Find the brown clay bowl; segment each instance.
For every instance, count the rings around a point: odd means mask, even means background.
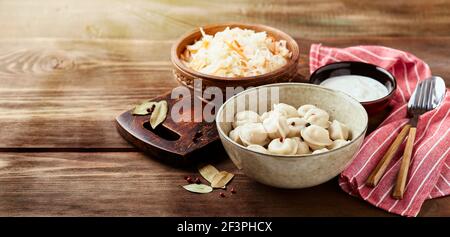
[[[295,40],[287,34],[277,29],[268,26],[255,24],[227,23],[222,24],[208,25],[202,27],[205,33],[213,35],[217,32],[222,31],[227,27],[239,27],[243,29],[251,29],[257,32],[265,31],[270,36],[277,40],[285,40],[287,43],[287,47],[292,53],[291,58],[286,65],[276,70],[262,75],[247,77],[232,78],[209,75],[198,72],[184,65],[181,60],[180,56],[186,48],[186,46],[192,44],[201,38],[201,33],[199,28],[182,36],[179,40],[175,42],[171,50],[171,60],[174,67],[173,72],[175,79],[182,85],[194,90],[199,90],[200,88],[194,88],[194,80],[197,79],[201,80],[202,84],[202,93],[205,88],[213,86],[220,88],[224,93],[226,87],[240,87],[247,88],[251,86],[256,86],[273,83],[293,81],[297,74],[297,69],[299,58],[299,47]]]
[[[311,84],[301,83],[279,83],[248,89],[230,98],[222,105],[217,114],[216,125],[222,143],[228,155],[233,162],[244,174],[253,179],[264,184],[280,188],[304,188],[318,185],[327,181],[341,173],[354,158],[354,154],[358,151],[363,141],[367,129],[368,117],[366,112],[362,105],[356,100],[342,92]],[[253,151],[233,141],[228,135],[232,128],[232,123],[235,113],[244,110],[252,110],[260,114],[264,111],[271,110],[274,103],[282,102],[297,107],[306,104],[313,104],[325,110],[330,114],[330,118],[339,120],[348,126],[351,132],[351,141],[342,147],[318,154],[307,155],[283,156]],[[278,100],[266,95],[276,88],[278,89]],[[265,110],[259,112],[264,106],[255,107],[249,106],[256,97],[256,104],[266,106]]]

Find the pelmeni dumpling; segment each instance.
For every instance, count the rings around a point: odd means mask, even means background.
[[[229,137],[235,142],[242,145],[243,144],[239,136],[239,132],[242,127],[240,126],[238,127],[237,127],[229,132]]]
[[[329,137],[329,131],[324,128],[320,126],[313,124],[301,130],[301,135],[304,140],[309,146],[311,149],[316,150],[321,149],[332,144],[332,140]]]
[[[319,149],[312,152],[312,154],[318,154],[323,153],[329,151],[327,148],[321,148],[323,149]]]
[[[233,128],[243,125],[247,123],[257,123],[261,122],[259,115],[256,112],[252,111],[242,111],[237,113],[236,113],[233,124]]]
[[[306,143],[302,141],[300,137],[293,137],[293,138],[297,143],[297,150],[296,154],[299,155],[306,154],[310,154],[311,152],[309,148],[308,144],[306,144]]]
[[[351,132],[347,126],[336,120],[329,122],[330,116],[326,111],[310,104],[304,105],[296,109],[288,104],[280,103],[273,105],[273,110],[265,112],[260,116],[256,113],[252,111],[242,111],[236,114],[233,123],[233,129],[229,133],[229,137],[235,142],[245,146],[250,150],[263,153],[279,155],[299,155],[318,154],[341,147],[349,143],[348,139],[351,137]]]
[[[329,114],[325,111],[321,109],[317,108],[313,108],[309,110],[308,111],[304,117],[308,123],[323,127],[324,128],[328,128],[329,126]]]
[[[297,145],[298,147],[297,141],[291,138],[287,138],[283,139],[278,138],[271,141],[268,146],[268,151],[273,154],[284,155],[295,155],[297,151]]]
[[[261,123],[248,123],[241,126],[240,125],[239,136],[243,144],[247,146],[252,144],[264,146],[268,143],[268,135],[266,131]]]
[[[341,147],[347,144],[348,142],[349,144],[349,141],[341,139],[337,139],[339,140],[334,140],[331,145],[327,146],[327,148],[331,150],[334,149]]]
[[[304,118],[295,117],[293,118],[289,118],[288,117],[287,122],[289,129],[288,137],[300,137],[300,133],[301,131],[305,126],[307,122],[306,121]]]
[[[282,115],[282,114],[278,112],[271,110],[273,111],[268,111],[263,113],[260,117],[260,120],[263,121],[268,118],[274,114]]]
[[[287,118],[297,117],[299,116],[297,111],[296,108],[290,105],[282,103],[278,103],[280,104],[274,104],[274,110],[272,110],[281,114]]]
[[[300,117],[304,117],[306,114],[310,109],[317,108],[316,106],[309,104],[305,104],[307,105],[303,105],[298,108],[297,112]]]
[[[349,136],[349,131],[348,127],[344,124],[336,120],[333,120],[329,128],[329,131],[331,139],[336,140],[338,139],[347,140]]]
[[[277,113],[272,113],[268,118],[263,121],[263,125],[268,134],[269,138],[273,139],[280,138],[286,138],[289,133],[290,130],[287,121],[286,117],[283,116]]]
[[[253,144],[246,147],[249,149],[257,152],[265,153],[268,153],[267,149],[262,146]]]

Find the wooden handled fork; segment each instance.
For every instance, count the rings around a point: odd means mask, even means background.
[[[445,84],[442,78],[438,77],[431,77],[420,82],[413,93],[408,103],[408,114],[410,117],[409,123],[404,126],[383,157],[369,176],[366,182],[367,185],[374,187],[378,184],[392,159],[396,154],[400,146],[407,135],[407,140],[403,155],[394,190],[392,196],[397,199],[402,199],[405,191],[407,177],[411,158],[416,134],[416,126],[420,115],[437,107],[444,97],[445,93]]]

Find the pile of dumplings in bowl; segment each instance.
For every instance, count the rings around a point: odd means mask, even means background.
[[[330,122],[330,116],[326,111],[310,104],[302,105],[298,109],[293,106],[283,103],[273,104],[273,110],[264,113],[260,115],[253,111],[247,110],[236,113],[232,124],[233,128],[229,133],[229,137],[235,142],[244,146],[250,150],[267,154],[293,156],[315,154],[326,152],[330,150],[338,148],[348,143],[351,137],[351,133],[346,125],[334,119]]]

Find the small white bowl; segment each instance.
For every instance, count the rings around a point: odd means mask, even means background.
[[[341,92],[315,85],[302,83],[279,83],[262,86],[246,90],[228,99],[220,108],[217,114],[216,123],[220,138],[225,149],[234,164],[250,178],[267,185],[282,188],[305,188],[321,184],[335,177],[349,165],[362,143],[367,129],[368,119],[367,113],[363,106],[356,100]],[[253,151],[231,140],[228,135],[232,128],[229,116],[243,110],[250,110],[249,101],[256,99],[260,109],[264,105],[269,112],[273,103],[270,95],[264,101],[260,101],[259,93],[270,93],[270,88],[278,87],[279,103],[285,103],[297,107],[306,104],[312,104],[327,111],[330,115],[330,119],[336,119],[347,125],[351,132],[351,141],[342,147],[320,154],[296,156],[284,156],[268,154]]]

